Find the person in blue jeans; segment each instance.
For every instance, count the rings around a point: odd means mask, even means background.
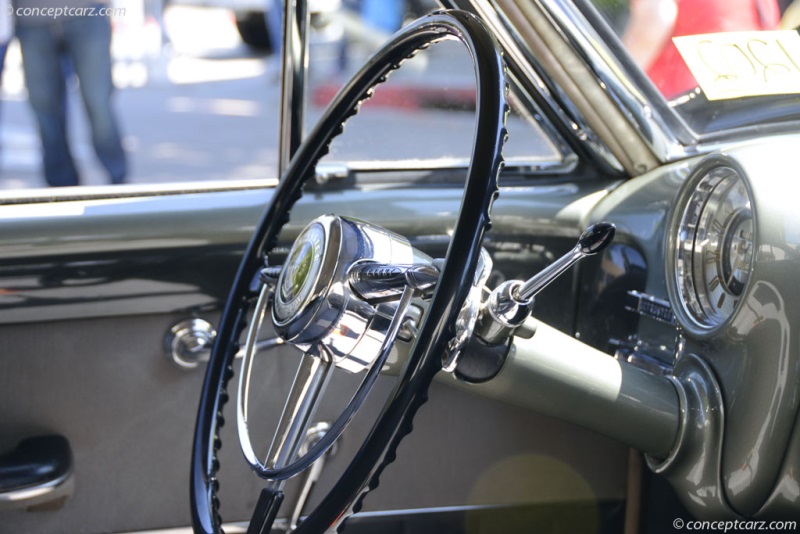
[[[127,172],[127,162],[111,100],[114,89],[111,74],[111,59],[110,55],[111,27],[109,16],[67,16],[53,17],[19,16],[20,6],[29,2],[17,1],[16,34],[20,44],[23,61],[23,68],[30,102],[38,124],[42,143],[45,180],[51,186],[75,186],[81,183],[68,143],[66,112],[66,81],[63,67],[65,55],[79,81],[80,91],[91,129],[93,145],[98,158],[106,170],[113,184],[124,183]]]

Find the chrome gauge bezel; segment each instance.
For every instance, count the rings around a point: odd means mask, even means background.
[[[702,165],[686,183],[677,204],[669,242],[668,267],[672,272],[671,286],[674,303],[677,299],[677,316],[688,330],[698,334],[707,334],[716,332],[729,322],[739,308],[746,293],[754,266],[756,226],[757,221],[753,208],[752,195],[748,184],[741,173],[728,164],[718,163],[710,165]]]

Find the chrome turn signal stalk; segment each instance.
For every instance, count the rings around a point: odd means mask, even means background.
[[[369,301],[399,296],[406,287],[422,292],[432,289],[438,281],[440,270],[430,264],[395,265],[375,262],[362,262],[353,266],[348,273],[349,282],[352,289],[363,299]]]
[[[582,258],[598,253],[607,247],[613,239],[615,232],[615,226],[607,222],[601,222],[589,226],[580,237],[574,248],[533,277],[524,282],[514,280],[503,283],[492,292],[484,305],[476,326],[476,333],[486,344],[493,345],[505,342],[527,318],[531,311],[534,298],[538,293]]]

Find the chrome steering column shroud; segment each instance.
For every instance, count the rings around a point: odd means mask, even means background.
[[[325,214],[311,222],[302,232],[293,246],[278,278],[271,315],[276,332],[286,341],[315,356],[324,356],[320,350],[321,345],[335,365],[353,373],[361,372],[372,364],[379,353],[397,306],[396,301],[373,305],[362,298],[352,286],[351,273],[365,265],[415,265],[420,269],[431,268],[433,260],[425,254],[414,249],[407,239],[393,232],[359,220]],[[401,290],[394,295],[399,298]]]

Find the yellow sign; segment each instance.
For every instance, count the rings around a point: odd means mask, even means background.
[[[673,41],[709,101],[757,96],[800,93],[800,35],[793,30],[783,31],[759,31],[731,32],[674,37]]]

